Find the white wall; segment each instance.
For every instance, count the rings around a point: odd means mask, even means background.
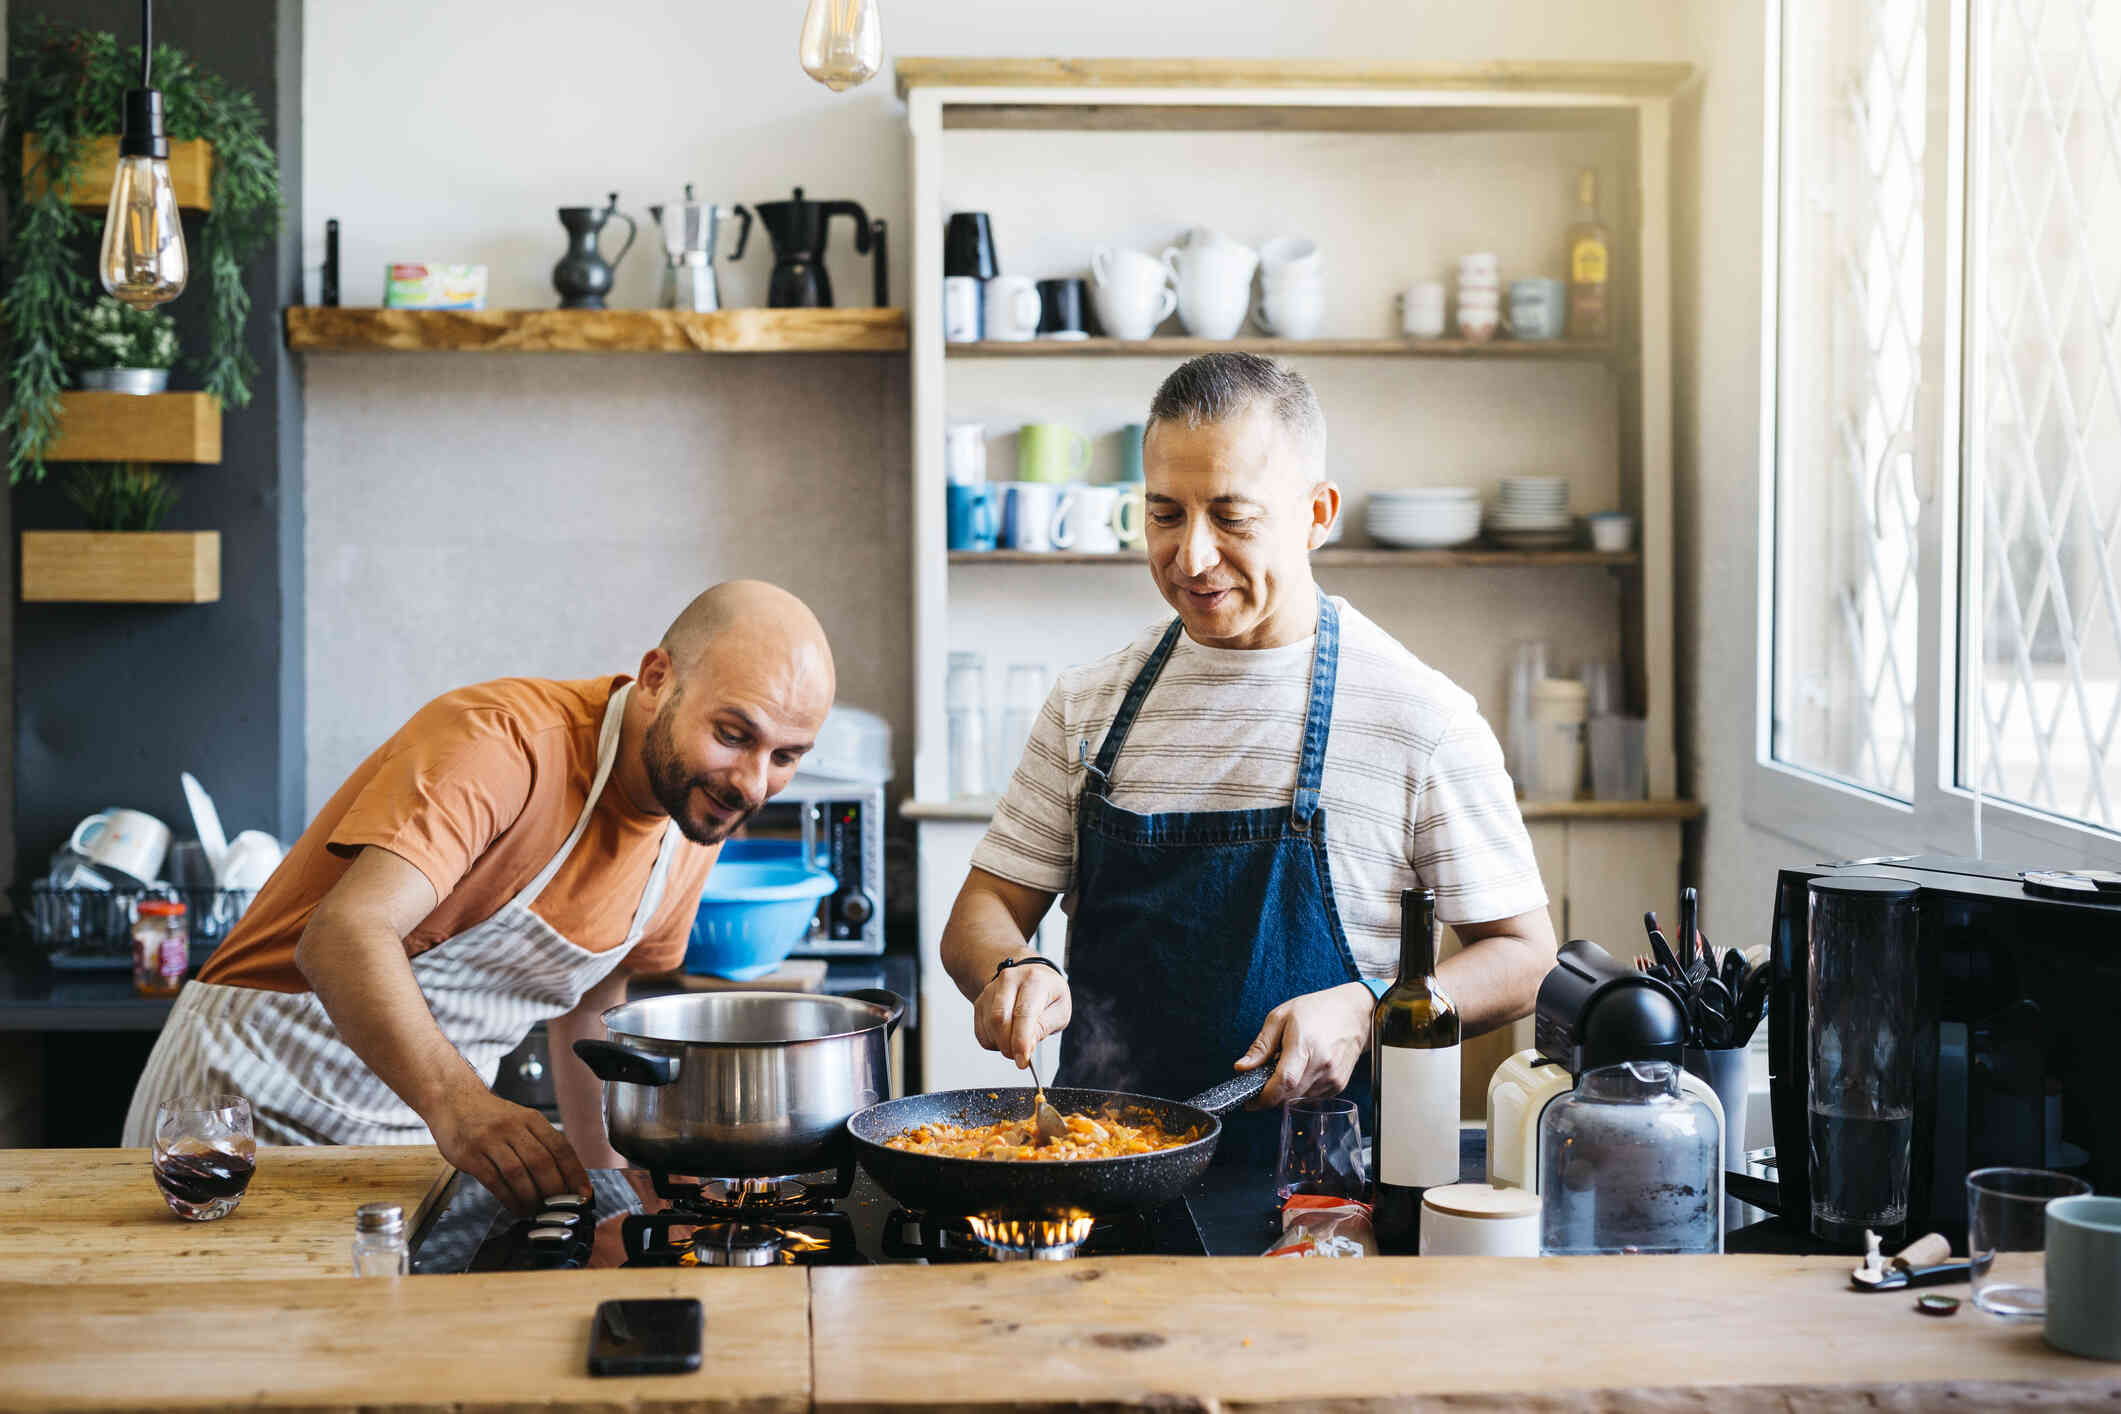
[[[307,359],[309,795],[312,807],[419,702],[454,685],[499,673],[579,673],[628,668],[690,592],[728,574],[759,574],[791,584],[818,608],[842,655],[842,697],[893,719],[904,774],[910,713],[904,373],[895,359],[335,355]],[[327,217],[341,220],[344,302],[375,304],[385,262],[409,258],[487,263],[494,306],[550,304],[549,269],[565,246],[553,209],[618,192],[636,215],[691,181],[717,201],[772,200],[800,182],[812,197],[854,197],[891,224],[895,290],[905,289],[907,178],[903,114],[887,76],[837,97],[804,77],[794,59],[802,0],[715,5],[696,0],[608,0],[603,6],[494,0],[313,0],[306,12],[304,202],[315,252]],[[1091,0],[1071,5],[882,0],[887,54],[1692,59],[1703,7],[1676,0],[1366,3]],[[656,255],[644,244],[621,267],[615,303],[652,303]],[[837,232],[831,270],[843,304],[866,302],[869,282]],[[762,249],[729,270],[725,299],[758,302],[768,265]]]

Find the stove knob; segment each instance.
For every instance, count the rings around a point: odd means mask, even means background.
[[[534,1221],[540,1225],[560,1225],[570,1229],[583,1220],[583,1215],[579,1210],[561,1209],[548,1209],[539,1213]]]
[[[874,906],[868,896],[860,891],[850,891],[843,894],[836,900],[841,917],[855,926],[865,925],[874,914]]]

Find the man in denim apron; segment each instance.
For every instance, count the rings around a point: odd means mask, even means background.
[[[942,941],[942,962],[974,1006],[978,1040],[1024,1065],[1040,1040],[1066,1028],[1058,1083],[1186,1097],[1238,1071],[1275,1065],[1255,1109],[1349,1090],[1369,1041],[1372,1005],[1396,966],[1396,919],[1381,912],[1400,887],[1435,885],[1464,947],[1437,971],[1471,1031],[1526,1015],[1556,950],[1543,891],[1500,754],[1470,698],[1312,580],[1309,558],[1339,515],[1340,490],[1325,476],[1323,414],[1301,375],[1251,354],[1214,354],[1190,362],[1167,379],[1152,405],[1145,442],[1147,545],[1151,575],[1178,617],[1125,652],[1062,676],[962,889]],[[1266,1113],[1229,1123],[1218,1157],[1271,1162],[1278,1127]],[[1027,943],[1056,896],[1073,896],[1066,971]],[[1360,876],[1335,891],[1336,869]]]

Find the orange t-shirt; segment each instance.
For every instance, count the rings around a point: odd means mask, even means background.
[[[441,901],[404,941],[412,957],[489,918],[531,882],[567,839],[594,779],[599,731],[611,695],[628,677],[577,681],[506,679],[455,690],[426,705],[353,773],[320,812],[199,974],[202,981],[287,992],[310,990],[292,959],[314,908],[364,846],[381,846],[418,867]],[[581,948],[603,952],[623,945],[658,852],[668,817],[638,813],[614,783],[606,785],[582,839],[532,907],[540,917]],[[662,901],[623,966],[637,972],[668,970],[681,962],[704,884],[720,849],[677,841]]]

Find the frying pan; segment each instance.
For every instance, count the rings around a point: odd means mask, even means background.
[[[1087,1212],[1103,1215],[1154,1208],[1177,1198],[1207,1170],[1221,1132],[1221,1118],[1261,1091],[1274,1068],[1269,1063],[1181,1102],[1125,1092],[1049,1087],[1045,1096],[1064,1114],[1100,1115],[1109,1107],[1129,1122],[1153,1119],[1170,1134],[1195,1129],[1200,1136],[1189,1143],[1150,1153],[1084,1160],[997,1160],[942,1157],[888,1148],[884,1141],[926,1123],[975,1126],[1004,1121],[1030,1121],[1034,1091],[1028,1087],[953,1090],[906,1097],[874,1105],[853,1114],[846,1123],[862,1166],[894,1200],[906,1207],[939,1216],[1005,1215],[1021,1217]]]

